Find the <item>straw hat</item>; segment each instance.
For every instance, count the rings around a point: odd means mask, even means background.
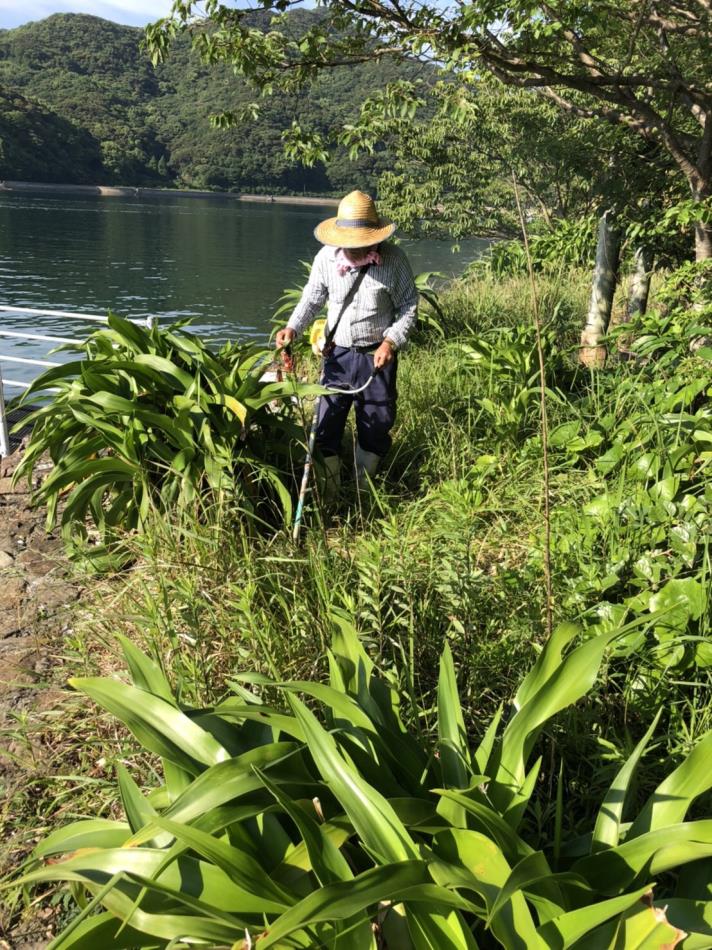
[[[314,234],[317,240],[326,245],[348,248],[359,248],[377,244],[391,236],[396,229],[396,225],[379,217],[374,200],[368,195],[359,191],[353,191],[342,199],[338,207],[337,217],[328,219],[320,223],[315,229]]]

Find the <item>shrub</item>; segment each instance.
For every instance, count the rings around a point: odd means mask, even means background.
[[[53,526],[61,510],[62,533],[70,553],[86,555],[96,567],[120,561],[116,546],[123,531],[141,530],[150,508],[198,510],[201,502],[223,502],[233,512],[271,519],[279,508],[288,518],[292,501],[284,479],[289,470],[290,446],[303,435],[295,421],[289,397],[311,391],[292,382],[268,383],[260,379],[267,357],[266,351],[230,343],[214,354],[202,340],[180,328],[148,330],[110,314],[108,327],[93,334],[85,343],[68,346],[83,357],[43,373],[19,399],[26,404],[39,393],[49,393],[48,402],[23,421],[34,426],[31,439],[14,478],[31,477],[39,457],[48,452],[54,468],[35,493],[35,501],[46,504],[48,528]],[[100,543],[88,544],[87,521],[92,523]],[[269,404],[278,399],[277,410]]]
[[[407,730],[398,712],[402,697],[375,667],[347,619],[336,615],[329,683],[277,682],[249,673],[235,679],[234,697],[208,709],[179,708],[161,670],[126,640],[123,645],[133,684],[98,678],[77,680],[72,684],[125,723],[145,748],[163,760],[165,783],[145,797],[123,766],[118,777],[127,822],[87,819],[56,831],[40,842],[20,883],[71,881],[82,910],[52,946],[242,947],[424,948],[623,946],[670,947],[692,930],[687,946],[709,947],[710,905],[696,900],[689,880],[659,900],[653,900],[654,880],[666,872],[712,855],[711,821],[685,820],[692,801],[712,785],[708,764],[712,735],[708,733],[653,793],[632,822],[622,822],[633,775],[657,724],[653,723],[615,777],[589,834],[563,841],[563,796],[559,786],[552,846],[525,837],[521,826],[539,775],[541,759],[532,760],[538,735],[556,713],[581,698],[592,688],[606,648],[620,633],[611,629],[572,647],[579,630],[569,623],[558,627],[516,692],[508,719],[497,713],[475,746],[469,745],[449,649],[442,655],[437,696],[437,736]],[[309,696],[322,721],[298,696]],[[282,694],[286,709],[266,702]]]

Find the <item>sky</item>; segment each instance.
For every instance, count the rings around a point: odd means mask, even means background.
[[[0,28],[11,28],[32,21],[42,19],[54,13],[65,12],[92,14],[118,23],[141,26],[168,14],[171,6],[171,0],[0,0]]]

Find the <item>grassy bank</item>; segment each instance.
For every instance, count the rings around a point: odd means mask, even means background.
[[[230,694],[230,682],[238,672],[265,673],[276,679],[324,680],[328,674],[326,651],[339,618],[357,629],[371,656],[405,697],[400,715],[416,734],[433,732],[439,658],[448,643],[454,656],[467,733],[477,739],[500,705],[508,703],[545,643],[543,541],[543,469],[530,291],[527,280],[458,282],[443,298],[439,329],[430,328],[402,359],[399,371],[399,419],[372,509],[362,512],[348,489],[337,522],[323,526],[314,512],[302,545],[296,552],[285,532],[263,538],[248,537],[223,510],[208,510],[200,522],[159,519],[135,544],[134,566],[119,575],[94,581],[61,648],[64,673],[91,676],[123,668],[116,634],[123,634],[162,665],[181,704],[214,705]],[[575,344],[587,293],[587,276],[575,273],[539,281],[540,306],[544,316],[551,454],[554,620],[579,623],[584,639],[633,619],[639,626],[614,642],[593,691],[550,722],[536,747],[543,762],[523,831],[544,846],[585,832],[612,778],[661,709],[654,740],[628,804],[633,812],[709,728],[709,509],[712,499],[705,445],[711,429],[705,394],[709,373],[703,357],[693,357],[671,336],[657,363],[612,363],[595,376],[577,368]],[[19,854],[40,832],[70,817],[119,814],[113,771],[122,762],[141,786],[154,786],[158,767],[107,715],[86,715],[86,701],[68,693],[64,710],[39,714],[26,725],[28,751],[51,735],[55,754],[51,762],[28,761],[28,782],[13,793],[11,830]],[[701,816],[710,813],[704,796],[693,807]]]

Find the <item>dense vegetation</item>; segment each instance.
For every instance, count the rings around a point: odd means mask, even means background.
[[[297,120],[329,133],[356,115],[359,102],[384,82],[416,74],[415,66],[363,64],[354,70],[342,69],[322,81],[309,98],[296,93],[265,100],[259,122],[237,130],[212,129],[209,116],[223,110],[241,111],[254,97],[229,66],[214,70],[203,65],[186,42],[179,42],[169,62],[155,67],[140,47],[143,31],[86,15],[57,14],[39,22],[0,32],[0,82],[4,90],[0,105],[0,178],[33,181],[201,188],[261,192],[340,192],[358,185],[372,188],[385,157],[381,154],[351,161],[343,147],[325,164],[309,170],[284,156],[281,136]],[[292,29],[298,33],[315,15],[307,13],[294,16]]]
[[[542,450],[536,351],[526,279],[495,279],[481,272],[452,286],[416,349],[403,358],[397,442],[370,515],[346,495],[340,522],[325,530],[316,504],[300,551],[282,533],[249,530],[225,496],[171,517],[149,510],[146,531],[127,540],[136,562],[132,572],[95,585],[66,648],[79,688],[127,724],[147,752],[101,717],[88,729],[83,706],[68,698],[54,768],[82,772],[101,754],[103,769],[71,811],[90,822],[58,830],[40,843],[26,865],[26,885],[70,879],[96,899],[56,946],[119,945],[112,916],[130,917],[121,937],[129,946],[164,946],[179,933],[218,947],[247,933],[255,943],[269,921],[304,946],[332,946],[337,934],[359,927],[366,911],[389,947],[482,946],[563,946],[633,946],[638,932],[674,946],[677,929],[694,934],[682,946],[707,948],[712,940],[708,901],[710,622],[709,350],[688,351],[710,301],[683,272],[657,290],[654,309],[625,331],[639,356],[592,375],[576,366],[574,345],[588,280],[584,273],[542,274],[536,287],[543,326],[551,439],[553,622],[565,624],[546,648]],[[57,806],[51,782],[38,796],[18,791],[14,804],[31,838],[31,807],[44,825]],[[97,670],[115,667],[118,631],[134,685],[96,679]],[[292,696],[312,696],[333,740]],[[672,924],[658,921],[638,898],[654,884],[653,899]],[[349,790],[355,782],[370,805],[366,822]],[[404,902],[405,917],[373,909],[387,900]],[[204,883],[185,889],[191,867]],[[560,873],[555,895],[542,883]],[[366,680],[353,679],[355,664],[364,664]],[[334,782],[338,763],[344,762],[343,785]]]
[[[61,721],[41,714],[24,729],[56,750],[52,769],[81,789],[68,824],[58,781],[39,769],[31,789],[17,788],[8,807],[26,860],[7,883],[13,919],[22,919],[20,895],[40,893],[58,908],[53,947],[311,947],[391,950],[712,948],[711,716],[712,626],[712,143],[711,26],[708,0],[587,4],[474,1],[453,6],[385,0],[323,0],[319,14],[284,14],[284,0],[263,2],[273,21],[209,0],[207,21],[185,0],[147,33],[156,71],[137,64],[146,81],[185,97],[180,68],[205,92],[232,67],[253,87],[224,88],[211,106],[226,137],[255,92],[287,122],[284,153],[330,175],[344,154],[367,164],[389,158],[378,191],[402,223],[452,236],[520,230],[522,239],[500,242],[426,309],[412,349],[400,355],[398,419],[393,447],[370,495],[346,488],[338,511],[324,511],[315,477],[300,546],[280,522],[295,497],[310,419],[304,400],[259,382],[261,356],[232,346],[216,354],[180,330],[134,331],[117,317],[84,347],[83,360],[45,376],[30,395],[57,385],[38,421],[20,476],[47,450],[56,464],[38,494],[61,519],[73,553],[119,556],[132,569],[94,580],[63,649],[73,674]],[[315,380],[317,365],[304,341],[297,347],[298,371]],[[359,108],[353,122],[335,107],[334,89]],[[390,69],[412,69],[416,57],[426,70],[385,81]],[[346,434],[344,473],[351,470],[355,435]],[[356,76],[372,78],[362,96],[349,93]],[[103,712],[87,724],[86,696]],[[452,69],[433,84],[432,62]]]

